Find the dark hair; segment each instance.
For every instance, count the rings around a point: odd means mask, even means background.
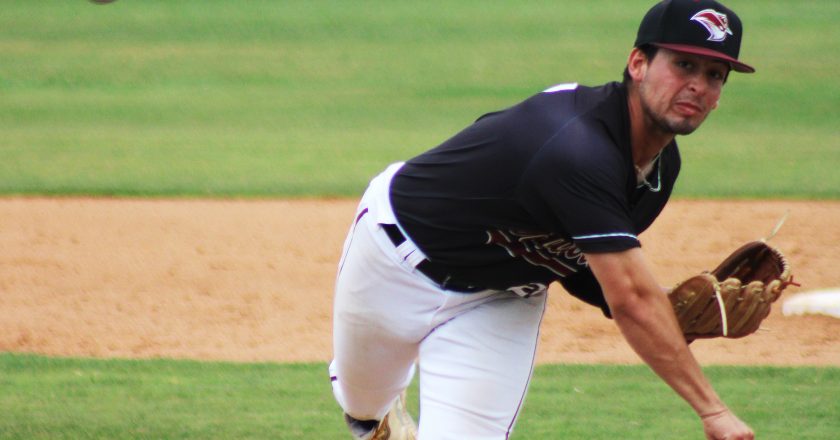
[[[638,47],[638,48],[646,57],[649,64],[658,52],[659,48],[651,44],[644,44]],[[625,86],[629,85],[632,81],[632,79],[629,72],[629,68],[626,66],[623,73],[623,82]]]

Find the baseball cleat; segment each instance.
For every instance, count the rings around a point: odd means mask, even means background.
[[[417,434],[417,426],[410,414],[407,412],[405,404],[406,395],[404,391],[395,401],[390,410],[378,424],[375,420],[365,421],[357,420],[345,413],[345,420],[353,436],[353,440],[416,440]]]
[[[415,440],[417,435],[417,428],[413,419],[406,409],[405,404],[406,395],[404,391],[395,401],[390,410],[383,419],[373,434],[372,440]]]
[[[405,408],[405,393],[403,392],[395,401],[390,410],[381,421],[369,420],[362,421],[345,414],[345,420],[350,430],[354,440],[416,440],[417,432],[417,428],[415,422]]]
[[[379,426],[380,422],[373,420],[359,420],[352,417],[345,413],[344,416],[345,421],[351,433],[353,440],[371,440]]]

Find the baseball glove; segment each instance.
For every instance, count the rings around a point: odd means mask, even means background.
[[[752,241],[737,249],[712,271],[699,274],[680,283],[671,290],[668,295],[682,330],[687,340],[718,337],[741,338],[757,331],[762,321],[769,315],[772,303],[776,301],[787,286],[794,284],[788,262],[781,252],[762,241]]]

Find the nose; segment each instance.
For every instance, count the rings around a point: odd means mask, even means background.
[[[703,75],[693,75],[689,78],[688,85],[688,89],[693,93],[699,95],[705,94],[708,88],[708,84],[707,84]]]

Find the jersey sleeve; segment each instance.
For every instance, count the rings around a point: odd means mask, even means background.
[[[543,146],[531,163],[520,188],[525,209],[531,213],[543,226],[570,237],[584,253],[616,252],[640,246],[631,217],[627,191],[627,159],[606,133],[579,124],[564,130]]]

